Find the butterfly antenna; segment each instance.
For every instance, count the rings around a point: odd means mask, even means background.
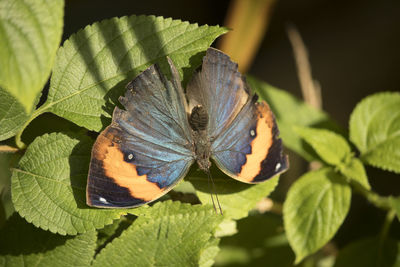
[[[215,185],[213,180],[209,169],[205,172],[207,172],[208,180],[208,185],[211,193],[211,197],[214,209],[217,214],[218,212],[214,201],[213,194],[215,195],[216,201],[218,205],[219,212],[222,216],[223,214],[222,209],[219,201],[218,196],[216,192]],[[212,188],[211,190],[210,184],[210,180],[212,184]]]
[[[211,188],[210,181],[210,175],[209,170],[207,171],[206,172],[208,176],[208,180],[207,178],[209,191],[211,195],[211,198],[214,210],[215,210],[215,213],[217,213],[217,211],[213,196],[213,192]]]

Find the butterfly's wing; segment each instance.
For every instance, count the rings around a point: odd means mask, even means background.
[[[282,141],[278,138],[279,132],[273,113],[265,101],[257,102],[257,95],[252,93],[245,80],[238,71],[237,64],[231,61],[229,57],[220,51],[210,48],[204,58],[201,71],[197,72],[188,86],[187,92],[189,100],[189,106],[204,105],[209,115],[208,137],[211,143],[211,155],[218,167],[231,177],[246,183],[258,183],[286,170],[288,166],[287,158],[283,153]]]
[[[211,141],[216,138],[223,132],[236,116],[244,105],[249,99],[249,93],[240,73],[237,70],[237,64],[231,61],[227,55],[216,49],[208,48],[206,55],[203,59],[202,68],[194,74],[187,87],[187,97],[189,101],[189,112],[194,107],[198,105],[204,106],[207,111],[209,119],[207,129],[207,134]]]
[[[268,105],[265,101],[257,102],[257,96],[254,96],[242,109],[233,121],[212,144],[212,156],[219,168],[232,177],[243,182],[250,183],[259,183],[278,174],[287,170],[288,166],[287,156],[283,154],[282,140],[278,138],[279,132],[274,116]]]
[[[135,207],[153,201],[168,192],[187,172],[194,159],[193,144],[186,112],[186,101],[181,87],[178,73],[169,59],[173,79],[169,82],[161,72],[157,65],[152,65],[128,84],[125,96],[120,98],[120,102],[124,106],[125,110],[116,107],[113,114],[112,123],[98,137],[93,147],[87,186],[87,204],[96,207]]]

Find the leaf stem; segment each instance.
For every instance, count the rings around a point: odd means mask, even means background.
[[[47,108],[48,105],[44,104],[33,112],[30,118],[26,121],[21,129],[17,134],[15,137],[15,142],[17,147],[21,150],[26,148],[26,144],[23,143],[21,139],[22,134],[25,129],[30,123],[32,121],[37,117],[42,114],[44,113]]]
[[[389,210],[386,215],[386,217],[381,230],[380,235],[380,243],[384,242],[387,236],[392,222],[395,217],[396,213],[394,210]]]
[[[379,245],[378,258],[377,260],[378,266],[381,266],[383,254],[384,254],[383,249],[384,251],[385,242],[387,238],[390,228],[391,225],[396,214],[396,212],[392,209],[387,212],[379,237]]]
[[[376,193],[365,188],[357,182],[351,181],[352,188],[357,192],[362,195],[372,204],[378,208],[389,211],[392,209],[389,199],[390,198],[381,196]]]
[[[0,145],[0,153],[13,153],[18,151],[20,149],[11,146],[5,145]]]

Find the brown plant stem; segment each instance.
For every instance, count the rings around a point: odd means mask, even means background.
[[[303,96],[305,102],[318,109],[322,109],[322,102],[321,89],[319,83],[313,79],[312,75],[311,66],[308,55],[306,47],[302,39],[300,34],[296,28],[292,25],[288,25],[287,30],[288,36],[293,50],[298,76],[300,83]]]
[[[221,38],[217,45],[218,48],[228,54],[232,59],[238,63],[239,71],[243,73],[247,72],[256,54],[267,29],[271,16],[270,16],[275,0],[232,0],[227,13],[224,25],[232,30]]]

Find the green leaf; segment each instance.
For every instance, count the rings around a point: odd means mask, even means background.
[[[86,204],[86,183],[89,164],[91,147],[93,142],[90,138],[74,134],[52,133],[37,138],[29,147],[19,163],[19,167],[14,169],[12,179],[12,198],[15,208],[21,216],[38,227],[58,234],[72,234],[83,233],[90,230],[103,228],[106,224],[111,224],[113,219],[118,219],[121,215],[126,214],[126,210],[89,208]]]
[[[222,216],[215,214],[213,208],[209,206],[183,204],[179,202],[166,201],[157,203],[152,207],[147,209],[145,214],[141,216],[126,230],[121,235],[110,243],[99,253],[92,266],[132,266],[132,264],[139,266],[198,266],[201,258],[202,265],[206,263],[211,259],[204,256],[209,254],[211,258],[216,254],[209,251],[215,249],[216,243],[213,233],[222,220]]]
[[[310,106],[296,98],[287,92],[276,88],[266,83],[260,81],[252,77],[248,77],[248,81],[252,89],[256,91],[261,98],[269,104],[276,117],[281,135],[284,145],[297,153],[309,161],[316,159],[315,154],[306,147],[305,147],[300,137],[294,130],[294,126],[307,126],[322,127],[330,129],[336,132],[340,131],[337,125],[331,121],[327,114]]]
[[[372,95],[362,100],[356,107],[352,113],[350,120],[350,139],[357,147],[360,151],[362,160],[370,165],[398,173],[400,173],[400,143],[400,93],[396,92],[386,92]]]
[[[102,229],[98,230],[97,246],[97,250],[99,250],[105,247],[105,245],[117,237],[127,228],[131,225],[133,220],[127,217],[128,216],[124,216],[119,220],[115,220],[112,224],[108,225],[107,225]]]
[[[15,135],[21,128],[28,119],[29,117],[25,111],[24,107],[9,93],[0,87],[0,104],[1,102],[0,111],[0,141],[7,139]]]
[[[238,233],[233,236],[223,238],[220,243],[220,247],[221,251],[218,255],[216,259],[217,266],[293,266],[294,254],[289,245],[282,228],[282,217],[271,213],[253,214],[248,217],[238,221]]]
[[[345,218],[350,208],[351,196],[351,191],[350,186],[343,181],[343,177],[336,173],[330,168],[325,168],[307,173],[301,177],[291,186],[286,199],[283,210],[284,224],[288,240],[296,255],[296,263],[298,263],[307,256],[313,253],[323,246],[333,237]]]
[[[226,32],[225,28],[204,25],[200,27],[196,24],[158,17],[150,16],[130,16],[105,20],[86,27],[69,38],[58,51],[49,91],[48,99],[41,112],[50,111],[90,130],[100,131],[105,125],[110,123],[113,109],[118,102],[118,97],[124,93],[126,84],[153,63],[159,63],[165,74],[167,69],[166,56],[171,58],[185,80],[201,62],[203,53],[218,36]]]
[[[400,197],[393,197],[391,196],[389,200],[392,207],[395,211],[397,215],[399,222],[400,220]]]
[[[397,255],[400,251],[399,248],[399,244],[397,241],[390,239],[387,240],[382,244],[378,238],[372,237],[359,240],[351,243],[338,252],[339,253],[334,266],[337,267],[353,267],[357,266],[368,267],[392,267],[396,260]]]
[[[331,131],[323,129],[319,129],[303,127],[296,127],[295,130],[316,152],[320,158],[328,164],[336,166],[344,176],[359,183],[367,189],[370,189],[370,187],[364,167],[360,160],[352,156],[351,149],[346,140],[341,136]]]
[[[195,194],[196,192],[195,188],[193,186],[190,182],[183,180],[182,181],[178,183],[178,185],[173,188],[173,191],[178,192],[185,194]]]
[[[86,134],[87,130],[84,128],[80,127],[73,123],[65,119],[59,117],[51,113],[42,114],[29,123],[29,124],[23,131],[21,139],[26,144],[33,143],[34,139],[47,133],[47,134],[55,132],[72,132]]]
[[[216,237],[220,237],[229,236],[233,235],[237,233],[237,224],[235,220],[229,219],[224,219],[220,225],[219,225],[215,234]]]
[[[347,163],[339,166],[339,169],[342,174],[348,178],[358,183],[364,187],[369,190],[371,189],[364,166],[361,161],[357,158],[351,158]]]
[[[252,256],[244,247],[238,246],[220,246],[220,251],[215,260],[216,264],[216,266],[250,266],[252,265],[249,265],[252,259],[251,256]],[[265,266],[261,264],[260,264],[258,266]],[[253,265],[253,266],[257,266],[257,265]]]
[[[67,237],[53,234],[49,232],[39,229],[28,223],[15,213],[8,221],[6,225],[0,232],[1,239],[0,246],[0,266],[89,266],[94,256],[96,243],[96,231],[91,231],[85,234],[72,237]]]
[[[270,194],[274,190],[278,183],[280,177],[275,177],[260,184],[254,185],[245,184],[231,178],[215,168],[212,168],[212,177],[215,187],[210,187],[206,176],[200,170],[189,174],[186,180],[192,183],[196,190],[196,193],[200,200],[204,204],[212,204],[211,192],[217,194],[225,218],[239,219],[247,216],[249,211],[253,209],[259,201]],[[217,210],[219,205],[216,202]]]
[[[214,240],[210,241],[204,249],[203,248],[200,255],[199,266],[202,267],[208,267],[213,266],[215,257],[217,256],[220,250],[218,245],[220,240],[218,239],[212,239]]]
[[[6,221],[15,211],[11,198],[11,168],[15,166],[21,156],[17,153],[12,154],[10,153],[0,153],[0,229]]]
[[[28,114],[32,111],[37,96],[42,89],[48,79],[58,46],[61,39],[63,25],[64,1],[60,0],[1,0],[0,5],[0,86],[10,93],[18,101],[19,109],[24,108],[25,113]]]
[[[327,163],[336,166],[343,164],[351,155],[351,151],[350,147],[345,139],[341,136],[331,131],[323,129],[319,129],[303,127],[296,127],[295,130],[316,152],[321,159]]]

